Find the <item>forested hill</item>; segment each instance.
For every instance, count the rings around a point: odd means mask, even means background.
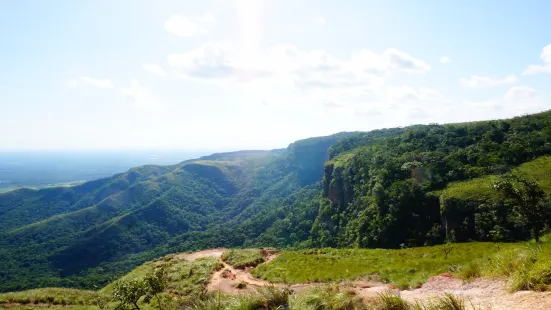
[[[456,241],[479,240],[517,240],[529,238],[530,233],[520,226],[509,202],[489,187],[496,178],[517,175],[538,180],[545,191],[551,190],[551,137],[551,111],[506,120],[440,125],[420,125],[367,132],[345,133],[297,141],[285,149],[266,151],[245,151],[212,155],[171,166],[142,166],[117,175],[70,188],[53,188],[41,190],[19,190],[0,195],[0,291],[47,286],[91,287],[101,284],[145,261],[168,253],[215,247],[264,246],[287,247],[398,247],[440,243],[447,239]]]
[[[152,258],[177,250],[186,250],[215,246],[238,246],[270,238],[259,236],[264,232],[278,229],[278,220],[290,220],[298,222],[294,233],[282,241],[282,245],[295,243],[307,239],[318,208],[317,204],[324,163],[327,159],[329,146],[353,133],[341,133],[330,136],[296,141],[286,149],[267,151],[245,151],[216,154],[170,166],[142,166],[114,176],[73,187],[53,188],[39,190],[21,189],[0,195],[0,291],[49,286],[90,287],[103,284],[119,273],[126,272],[134,266]]]

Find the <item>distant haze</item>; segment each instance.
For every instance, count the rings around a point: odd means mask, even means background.
[[[0,152],[0,192],[20,187],[43,187],[55,185],[65,185],[62,183],[94,180],[126,171],[130,168],[146,164],[163,165],[175,164],[188,159],[196,158],[213,153],[213,151],[205,150],[126,150],[124,151],[62,151],[40,152],[21,151],[15,152]]]
[[[63,1],[18,0],[0,2],[0,29],[10,29],[0,32],[0,133],[0,148],[53,149],[191,148],[270,149],[285,147],[291,141],[345,131],[363,131],[420,124],[461,122],[504,118],[551,109],[551,17],[551,1],[502,1],[498,0],[434,1],[389,0],[385,1],[278,0],[190,1],[127,0]]]

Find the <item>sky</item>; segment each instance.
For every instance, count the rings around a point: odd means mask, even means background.
[[[220,0],[216,1],[120,0],[71,1],[67,0],[0,1],[0,150],[69,150],[158,148],[163,149],[216,149],[225,150],[281,148],[298,139],[327,135],[342,131],[360,131],[418,124],[458,122],[504,118],[551,109],[551,1],[475,0],[452,1],[288,0]]]

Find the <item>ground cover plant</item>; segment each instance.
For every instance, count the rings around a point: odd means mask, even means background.
[[[254,267],[264,262],[265,261],[264,257],[259,249],[237,249],[231,250],[226,252],[222,254],[222,259],[227,263],[236,268]]]

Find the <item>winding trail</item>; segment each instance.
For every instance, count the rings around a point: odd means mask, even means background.
[[[390,284],[361,280],[350,281],[339,284],[339,288],[343,290],[349,290],[362,297],[367,304],[373,304],[378,298],[380,293],[391,292],[411,302],[419,302],[426,305],[433,299],[445,293],[451,293],[464,299],[468,305],[473,304],[477,309],[492,310],[544,310],[551,309],[551,292],[520,291],[513,293],[507,292],[507,279],[493,278],[480,278],[467,283],[447,273],[430,278],[422,287],[412,290],[400,290]],[[221,255],[229,249],[218,248],[189,254],[179,254],[175,257],[182,259],[193,260],[203,257],[215,257],[219,258],[224,267],[212,275],[207,286],[208,291],[220,291],[227,294],[243,294],[254,293],[257,288],[268,286],[283,286],[283,284],[270,282],[255,278],[250,272],[251,268],[237,269],[222,261]],[[304,283],[291,285],[291,289],[295,292],[300,292],[312,287],[325,285],[321,283]],[[266,263],[270,262],[277,257],[277,252],[266,256]],[[247,287],[239,289],[236,284],[245,282]]]

